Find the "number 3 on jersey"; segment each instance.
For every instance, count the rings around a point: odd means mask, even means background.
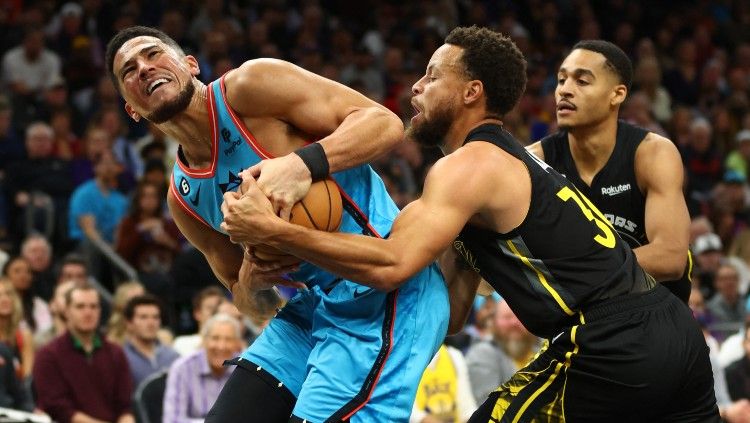
[[[557,196],[562,200],[566,202],[571,199],[578,205],[584,215],[589,221],[593,221],[602,232],[604,234],[597,234],[594,238],[595,241],[608,248],[613,248],[616,244],[616,238],[610,223],[602,213],[582,194],[578,193],[567,186],[557,192]]]

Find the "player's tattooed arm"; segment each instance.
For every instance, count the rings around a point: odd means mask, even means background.
[[[474,300],[481,278],[478,273],[474,271],[472,267],[467,265],[465,260],[458,254],[455,248],[447,248],[441,256],[438,261],[445,279],[449,291],[450,309],[450,315],[448,333],[450,335],[457,333],[463,328]]]

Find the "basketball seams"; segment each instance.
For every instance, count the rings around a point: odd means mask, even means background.
[[[303,200],[299,202],[299,203],[303,209],[313,227],[317,230],[320,230],[317,223],[313,218],[304,201],[305,200]]]
[[[325,189],[328,196],[328,215],[326,227],[326,230],[329,231],[331,230],[332,208],[333,207],[331,195],[328,185],[327,179],[324,183],[324,185]]]

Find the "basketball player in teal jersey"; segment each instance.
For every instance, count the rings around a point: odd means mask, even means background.
[[[468,272],[462,272],[466,287],[473,293],[478,284],[477,272],[506,299],[523,324],[533,333],[548,340],[548,345],[532,362],[494,392],[475,413],[469,422],[719,422],[711,371],[705,339],[687,307],[639,268],[632,251],[601,212],[568,180],[526,150],[502,126],[501,117],[515,106],[525,86],[525,59],[511,40],[487,29],[457,27],[433,55],[424,76],[413,86],[415,111],[409,134],[422,143],[440,145],[446,154],[427,174],[422,197],[401,210],[387,239],[315,231],[287,223],[275,215],[269,201],[250,177],[244,183],[244,196],[225,194],[225,228],[234,241],[270,244],[327,269],[386,292],[396,288],[452,245],[464,258]]]
[[[337,182],[345,204],[341,231],[378,237],[387,235],[398,211],[379,177],[364,163],[391,148],[403,138],[403,125],[393,113],[354,91],[280,60],[252,60],[206,86],[197,80],[198,64],[162,32],[146,27],[134,27],[119,32],[108,44],[107,63],[115,84],[126,101],[126,111],[134,120],[145,118],[182,143],[173,172],[168,201],[172,215],[183,233],[206,257],[212,268],[245,312],[268,316],[280,305],[275,290],[262,289],[277,283],[302,287],[262,332],[261,336],[233,363],[238,365],[205,421],[218,423],[253,422],[322,421],[407,422],[420,377],[445,336],[448,319],[448,297],[445,283],[436,264],[428,264],[399,289],[383,293],[324,271],[308,263],[292,264],[271,275],[258,274],[239,246],[232,243],[220,227],[223,217],[220,208],[224,194],[236,191],[242,181],[238,175],[247,167],[283,218],[288,216],[290,207],[305,195],[313,181],[330,176]],[[279,275],[289,273],[289,283]]]
[[[689,216],[683,193],[683,166],[678,150],[670,140],[617,119],[620,107],[629,92],[632,78],[632,64],[627,55],[616,45],[602,40],[587,40],[576,44],[560,66],[556,91],[557,109],[557,121],[561,130],[528,147],[532,152],[566,177],[599,208],[633,249],[639,264],[686,304],[691,290],[690,274],[692,269],[692,259],[688,251]]]

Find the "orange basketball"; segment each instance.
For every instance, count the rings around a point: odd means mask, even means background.
[[[290,222],[304,227],[331,232],[337,231],[341,223],[343,210],[342,200],[337,185],[330,177],[312,184],[309,191],[305,197],[294,205],[291,211]],[[258,244],[254,249],[255,256],[262,260],[275,260],[287,254],[273,247]]]

